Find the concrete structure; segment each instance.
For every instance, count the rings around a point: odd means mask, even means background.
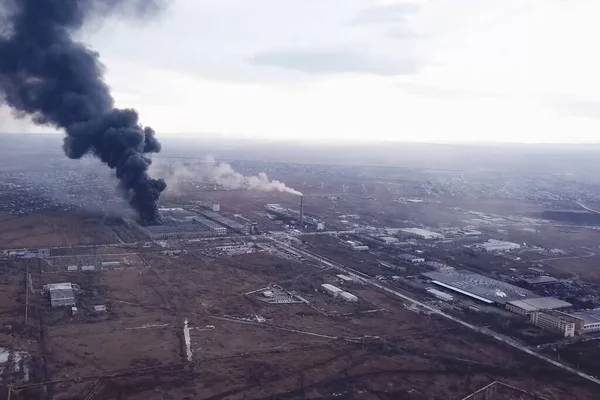
[[[108,261],[106,262],[102,262],[101,265],[103,267],[108,267],[119,266],[120,264],[120,262],[118,261]]]
[[[82,266],[81,269],[83,271],[91,271],[95,270],[95,266],[91,265],[84,265],[86,266]]]
[[[389,236],[383,236],[385,237],[380,237],[380,240],[384,242],[386,244],[391,244],[398,243],[399,241],[397,238]]]
[[[355,279],[353,277],[341,274],[337,274],[339,275],[335,275],[343,282],[346,283],[350,283],[355,282]]]
[[[564,337],[573,337],[575,334],[575,323],[571,322],[567,319],[562,317],[560,313],[551,312],[535,312],[531,313],[531,323],[534,325],[539,327],[544,330],[558,334]]]
[[[560,281],[559,280],[555,278],[550,276],[543,275],[541,276],[537,276],[530,278],[523,279],[523,282],[527,283],[528,285],[549,284],[557,283]]]
[[[405,262],[411,263],[414,264],[425,262],[424,258],[405,253],[406,254],[401,254],[397,256],[397,258]]]
[[[225,235],[227,232],[227,228],[224,227],[213,221],[201,216],[195,216],[192,220],[202,225],[213,232],[216,235]]]
[[[76,306],[75,291],[79,289],[79,287],[70,283],[56,283],[54,284],[48,284],[43,286],[44,292],[49,293],[50,301],[52,307],[72,307]]]
[[[274,295],[273,291],[269,290],[267,290],[262,292],[263,296],[267,298],[271,298],[275,296]]]
[[[443,239],[444,235],[434,232],[419,228],[404,228],[399,231],[413,236],[415,236],[424,239]]]
[[[465,295],[473,298],[488,304],[496,303],[502,305],[514,300],[520,300],[539,297],[530,291],[505,282],[483,276],[479,274],[464,270],[454,270],[452,271],[436,271],[423,273],[422,275],[432,280],[432,283]]]
[[[105,305],[98,305],[94,306],[94,311],[99,312],[106,312],[107,310],[107,306]]]
[[[506,309],[515,313],[522,315],[530,315],[531,313],[539,311],[552,310],[572,307],[572,304],[553,297],[540,297],[538,298],[533,298],[521,300],[514,300],[506,303]]]
[[[427,288],[427,292],[431,294],[437,298],[444,301],[451,301],[455,298],[453,296],[449,294],[432,288]]]
[[[79,269],[77,265],[70,265],[72,266],[67,266],[67,271],[77,271]]]
[[[575,318],[574,322],[575,322],[578,333],[587,333],[600,331],[600,309],[595,309],[589,310],[575,312],[568,314],[571,317]]]
[[[330,284],[322,284],[321,287],[329,294],[335,297],[337,297],[342,291],[343,293],[342,289]]]
[[[500,252],[514,250],[522,248],[519,244],[511,242],[501,241],[493,239],[489,239],[487,242],[477,245],[477,247],[487,252]]]
[[[356,302],[358,301],[358,297],[350,293],[343,291],[339,293],[338,297],[339,297],[346,301],[351,302]]]

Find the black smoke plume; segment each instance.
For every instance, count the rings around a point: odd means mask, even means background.
[[[152,161],[144,154],[159,152],[161,148],[153,130],[139,124],[137,111],[130,109],[116,109],[109,89],[103,80],[104,67],[99,60],[99,55],[74,39],[73,35],[82,27],[86,19],[117,10],[132,11],[141,14],[153,9],[157,2],[146,0],[131,1],[119,0],[0,0],[0,104],[5,101],[19,116],[30,115],[35,123],[52,126],[65,130],[64,151],[69,158],[78,159],[89,153],[96,156],[116,172],[120,187],[131,205],[139,214],[141,221],[148,224],[160,222],[157,204],[158,198],[167,185],[163,180],[150,178],[147,172]]]

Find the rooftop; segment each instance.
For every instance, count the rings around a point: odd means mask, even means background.
[[[534,293],[526,289],[472,272],[465,270],[449,270],[444,272],[439,271],[428,272],[421,274],[431,279],[437,284],[481,300],[484,299],[488,302],[494,302],[502,304],[515,300],[520,300],[537,297]]]
[[[507,302],[512,305],[523,309],[527,311],[547,310],[571,307],[573,305],[557,298],[551,297],[541,297],[537,298],[533,298],[521,300],[516,300]]]
[[[594,310],[589,310],[581,311],[570,313],[570,315],[583,319],[585,324],[598,323],[600,323],[600,309],[592,309]]]

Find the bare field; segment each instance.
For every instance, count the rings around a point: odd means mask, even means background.
[[[70,213],[46,213],[42,214],[33,214],[19,217],[11,216],[0,216],[0,248],[6,249],[13,248],[35,248],[65,246],[84,244],[92,244],[111,243],[117,241],[113,232],[108,228],[93,219],[88,219],[76,216]]]
[[[366,286],[350,285],[345,289],[359,296],[361,305],[347,305],[314,290],[324,281],[333,281],[333,274],[318,274],[308,265],[279,259],[260,253],[220,259],[202,257],[191,254],[174,258],[148,252],[145,256],[151,267],[77,273],[34,273],[33,282],[36,289],[49,282],[72,282],[81,286],[79,311],[74,317],[68,309],[51,309],[45,296],[35,293],[35,318],[42,326],[38,356],[45,361],[36,373],[48,380],[67,379],[49,389],[55,399],[81,398],[98,384],[94,398],[159,399],[163,398],[234,399],[301,399],[305,396],[324,398],[338,392],[337,398],[356,399],[405,398],[450,399],[459,398],[496,379],[536,391],[552,399],[585,399],[595,393],[593,387],[489,339],[465,330],[438,317],[419,314],[406,308],[403,302]],[[312,304],[268,304],[243,294],[276,283],[316,301]],[[186,348],[183,331],[185,319],[189,323],[193,363],[186,363]],[[28,398],[38,389],[32,388],[16,394],[15,399]],[[107,312],[94,312],[92,305],[107,304]],[[380,309],[370,313],[362,312],[373,307]]]

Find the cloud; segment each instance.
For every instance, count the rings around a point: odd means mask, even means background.
[[[279,50],[260,52],[250,57],[249,61],[256,65],[269,66],[299,71],[309,74],[326,74],[361,73],[388,76],[412,74],[418,71],[418,65],[416,60],[408,58],[395,58],[384,56],[373,55],[365,51],[337,48],[327,49],[303,49]]]
[[[419,5],[412,3],[406,3],[398,3],[372,7],[367,8],[362,11],[352,20],[351,24],[356,25],[385,24],[392,24],[405,23],[408,16],[417,13],[420,9]]]
[[[585,98],[568,94],[554,94],[547,97],[544,103],[548,106],[556,110],[561,114],[565,116],[590,118],[600,120],[600,100]]]

